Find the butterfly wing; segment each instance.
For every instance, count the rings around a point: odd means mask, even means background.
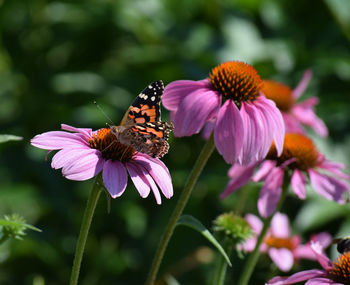
[[[136,151],[147,154],[153,157],[161,158],[168,152],[169,146],[167,141],[170,133],[173,129],[173,124],[166,122],[148,122],[144,124],[137,124],[127,127],[120,133],[118,138],[121,143],[132,146]]]
[[[161,97],[163,93],[164,89],[164,85],[162,81],[158,79],[158,81],[153,82],[146,87],[136,98],[125,114],[122,120],[120,125],[128,125],[139,124],[152,123],[160,121],[161,117],[160,106]]]

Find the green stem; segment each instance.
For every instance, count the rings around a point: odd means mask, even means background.
[[[273,215],[280,210],[283,203],[286,197],[289,184],[290,184],[290,177],[285,170],[281,197],[276,207],[276,209],[272,215],[265,219],[263,223],[263,227],[258,237],[255,247],[253,251],[250,255],[246,263],[242,274],[239,282],[237,283],[240,285],[247,285],[260,255],[260,247],[265,237],[267,231],[270,225]]]
[[[76,285],[78,282],[79,273],[82,259],[89,230],[95,209],[100,195],[102,190],[102,185],[101,173],[96,178],[92,189],[89,197],[87,203],[83,217],[79,235],[76,248],[74,260],[71,275],[70,281],[69,285]]]
[[[219,257],[219,259],[217,263],[217,268],[214,277],[213,285],[223,285],[225,280],[227,268],[227,262],[224,257],[220,254]],[[229,257],[233,247],[231,240],[226,240],[224,243],[224,249],[226,253],[227,253]]]
[[[213,134],[206,143],[203,148],[192,170],[179,199],[161,239],[151,266],[151,269],[145,284],[150,285],[154,284],[159,268],[160,264],[162,260],[169,241],[174,231],[177,222],[183,211],[185,207],[198,178],[207,162],[215,147],[214,143]]]

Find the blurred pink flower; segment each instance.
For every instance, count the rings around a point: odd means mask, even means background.
[[[328,136],[328,130],[324,123],[314,112],[314,106],[319,103],[319,99],[314,96],[309,98],[302,102],[297,101],[303,93],[307,87],[311,78],[312,74],[311,70],[306,70],[298,86],[293,90],[281,83],[270,80],[264,80],[262,91],[266,98],[274,101],[281,112],[285,123],[286,132],[305,134],[305,131],[303,125],[311,127],[319,135],[323,137]]]
[[[237,61],[232,61],[221,64],[212,69],[208,78],[200,81],[182,80],[172,82],[166,86],[162,100],[164,106],[171,111],[170,115],[174,123],[174,135],[179,137],[192,135],[201,131],[206,124],[208,128],[206,133],[210,134],[214,129],[214,138],[216,147],[227,163],[238,163],[246,165],[263,159],[266,155],[273,139],[275,143],[279,154],[282,150],[284,134],[284,125],[282,116],[274,102],[265,98],[261,92],[262,81],[256,70],[251,66],[245,63]]]
[[[253,175],[255,169],[259,163],[243,166],[236,164],[231,167],[228,174],[231,179],[226,187],[220,197],[224,198],[234,192],[239,188],[247,183],[251,179],[256,182],[261,181],[265,182],[260,192],[258,203],[258,209],[261,216],[266,217],[270,216],[275,210],[281,195],[285,169],[290,169],[292,173],[290,183],[293,191],[296,196],[301,199],[306,199],[306,191],[305,187],[308,175],[312,186],[318,193],[328,199],[341,204],[345,202],[343,192],[350,190],[345,180],[349,180],[350,176],[340,171],[346,167],[342,164],[329,161],[317,150],[312,141],[312,140],[301,134],[286,134],[285,138],[283,151],[280,157],[277,157],[276,149],[273,144],[265,160],[261,163],[257,172]],[[330,176],[324,173],[325,171],[331,174]]]
[[[287,215],[280,213],[276,213],[271,220],[271,225],[260,248],[260,251],[269,255],[271,259],[281,271],[287,272],[292,268],[294,263],[301,259],[307,259],[316,260],[316,257],[310,246],[310,241],[306,244],[301,244],[301,237],[297,235],[292,236],[289,221]],[[262,221],[256,216],[248,213],[245,218],[252,228],[254,236],[245,242],[242,247],[243,250],[250,252],[255,248],[256,242],[263,226]],[[315,241],[320,242],[324,248],[328,247],[332,240],[331,235],[325,232],[312,236],[311,241]]]
[[[266,285],[285,285],[298,283],[306,280],[306,285],[339,285],[350,284],[350,272],[349,268],[350,260],[350,252],[347,252],[340,256],[338,258],[337,262],[331,262],[328,257],[324,255],[322,245],[317,242],[312,242],[311,247],[319,263],[323,268],[323,270],[317,269],[308,270],[299,272],[292,275],[288,277],[283,277],[277,276],[270,280]]]
[[[31,144],[36,147],[50,151],[59,150],[53,157],[51,165],[53,169],[58,169],[62,168],[62,175],[68,179],[80,181],[89,179],[95,176],[102,171],[102,177],[106,188],[113,198],[121,196],[125,190],[128,178],[127,171],[137,190],[142,198],[148,197],[151,188],[156,200],[157,204],[161,204],[161,196],[156,183],[166,198],[170,198],[173,194],[173,190],[170,173],[164,163],[157,158],[153,158],[145,154],[139,153],[132,148],[119,143],[109,129],[105,128],[92,132],[92,130],[87,128],[77,128],[63,124],[61,125],[62,131],[52,131],[37,135],[31,140]]]

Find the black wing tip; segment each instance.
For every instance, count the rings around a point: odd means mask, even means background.
[[[151,86],[156,85],[162,87],[160,88],[164,88],[164,84],[162,80],[157,80],[149,84]]]

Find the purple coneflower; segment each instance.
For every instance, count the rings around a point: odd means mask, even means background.
[[[312,75],[311,70],[306,70],[298,86],[293,90],[289,87],[279,82],[271,80],[264,80],[262,91],[264,93],[265,97],[274,101],[281,112],[285,123],[286,132],[293,133],[297,133],[306,134],[303,125],[311,127],[319,135],[323,137],[328,136],[328,130],[324,123],[314,112],[314,106],[318,104],[319,100],[317,97],[313,96],[302,102],[297,101],[303,93],[308,85]]]
[[[166,86],[162,100],[164,106],[171,111],[171,117],[174,123],[174,135],[179,137],[192,135],[200,132],[207,123],[213,125],[215,145],[218,151],[224,158],[226,162],[232,164],[236,162],[246,165],[262,159],[266,156],[273,139],[279,154],[282,150],[284,135],[284,125],[282,116],[274,102],[264,97],[261,92],[262,81],[256,70],[251,66],[245,63],[237,61],[231,61],[218,65],[212,69],[208,78],[200,81],[182,80],[172,82]]]
[[[310,247],[310,242],[306,244],[301,244],[301,237],[298,235],[291,235],[291,231],[288,216],[278,212],[273,217],[271,221],[271,225],[260,247],[260,252],[267,253],[272,260],[280,270],[285,272],[290,270],[295,262],[301,259],[305,259],[316,260],[316,258]],[[242,249],[249,252],[253,251],[256,245],[257,238],[260,234],[263,224],[261,220],[256,216],[252,214],[247,214],[245,218],[251,227],[254,233],[253,237],[249,239],[243,244]],[[324,249],[333,241],[329,233],[323,232],[311,237],[310,241],[317,241],[321,243]]]
[[[323,268],[323,270],[319,269],[315,269],[303,271],[294,274],[288,277],[283,277],[277,276],[270,280],[266,285],[285,285],[298,283],[304,281],[308,281],[304,284],[309,285],[339,285],[350,284],[350,252],[347,252],[338,257],[338,260],[334,262],[330,261],[327,256],[325,256],[322,250],[322,246],[317,242],[311,243],[311,247],[319,263]]]
[[[37,135],[31,140],[31,144],[36,147],[50,151],[59,150],[53,157],[51,165],[54,169],[58,169],[62,168],[62,175],[68,179],[80,181],[89,179],[95,176],[102,171],[102,177],[105,186],[112,198],[120,197],[126,189],[128,177],[127,172],[128,172],[137,190],[142,198],[148,197],[151,188],[156,200],[157,204],[161,204],[161,196],[156,183],[166,198],[170,198],[173,194],[173,190],[170,173],[164,163],[157,158],[153,158],[149,156],[135,151],[132,147],[121,144],[111,132],[109,128],[105,128],[92,132],[92,130],[87,128],[77,128],[63,124],[61,125],[62,131],[52,131]]]
[[[260,192],[258,203],[258,209],[261,216],[266,217],[270,216],[275,210],[281,195],[285,169],[291,170],[291,179],[290,183],[293,191],[296,196],[301,199],[306,199],[306,191],[305,187],[308,175],[312,186],[316,191],[319,194],[330,200],[340,203],[344,203],[344,192],[350,190],[346,182],[350,177],[341,171],[345,166],[340,163],[335,163],[328,160],[317,150],[311,139],[301,134],[286,134],[284,142],[284,146],[282,154],[278,157],[275,145],[273,144],[266,158],[261,164],[257,173],[253,176],[254,169],[258,164],[253,164],[249,166],[233,165],[229,171],[230,181],[221,195],[221,198],[225,198],[239,188],[244,185],[252,178],[255,182],[260,181],[264,181],[265,183]],[[327,175],[323,172],[329,172],[332,176]]]

